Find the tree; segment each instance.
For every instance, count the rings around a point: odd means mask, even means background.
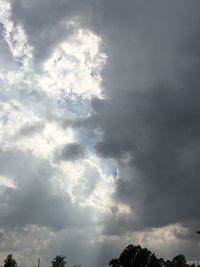
[[[164,264],[164,267],[171,267],[172,266],[172,262],[170,260],[166,260]]]
[[[184,255],[180,254],[176,256],[175,256],[172,261],[172,265],[175,267],[185,267],[186,265],[186,260]]]
[[[159,259],[158,260],[154,254],[152,254],[150,258],[150,260],[148,264],[148,267],[161,267],[161,265]]]
[[[119,267],[120,265],[119,259],[113,259],[109,262],[109,266],[110,265],[113,267]]]
[[[168,260],[166,260],[166,261],[162,258],[159,259],[155,256],[156,255],[146,248],[142,248],[142,247],[138,245],[136,246],[132,245],[128,245],[121,254],[119,258],[120,259],[112,259],[108,264],[112,267],[194,267],[193,265],[189,265],[186,261],[185,256],[180,254],[175,257],[174,257],[172,261]],[[200,265],[196,266],[200,267]]]
[[[145,248],[141,248],[140,246],[129,245],[121,254],[119,258],[120,265],[123,267],[147,267],[150,260],[152,254],[149,250]]]
[[[65,256],[59,255],[57,255],[52,262],[52,267],[65,267],[65,266],[67,262],[65,260]]]
[[[158,260],[161,267],[164,267],[165,265],[165,260],[162,258],[161,258]]]
[[[12,254],[9,254],[5,260],[4,263],[4,267],[17,267],[17,263],[13,257],[12,258]]]

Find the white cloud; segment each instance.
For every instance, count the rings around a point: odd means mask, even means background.
[[[115,183],[114,178],[111,174],[105,174],[101,165],[101,159],[93,156],[91,151],[85,150],[84,157],[74,161],[55,161],[55,153],[67,145],[79,141],[83,147],[87,145],[78,136],[79,128],[74,129],[70,127],[63,128],[62,121],[87,116],[91,113],[90,100],[94,97],[103,98],[101,71],[106,63],[106,56],[102,50],[102,43],[101,38],[88,29],[79,29],[56,45],[50,54],[40,66],[34,62],[34,50],[21,23],[12,21],[12,12],[10,2],[0,0],[1,8],[0,15],[3,26],[4,44],[8,51],[9,59],[9,65],[0,65],[0,80],[1,84],[0,101],[0,149],[1,153],[0,180],[0,196],[2,200],[0,209],[2,232],[5,238],[0,247],[1,257],[5,257],[7,251],[14,251],[19,264],[26,263],[26,257],[33,259],[42,253],[42,260],[48,261],[47,258],[52,255],[51,242],[55,242],[55,247],[60,247],[61,242],[71,245],[68,236],[70,230],[71,238],[77,239],[77,230],[85,240],[86,244],[85,253],[91,249],[92,243],[100,241],[103,220],[103,216],[110,212],[110,208],[113,204],[111,194],[114,190]],[[71,249],[76,245],[72,244]],[[80,247],[84,247],[81,242]],[[83,255],[79,255],[80,260]]]
[[[16,188],[16,186],[13,180],[13,179],[10,178],[6,176],[0,176],[0,187],[3,186],[12,188]]]
[[[99,98],[102,94],[101,81],[101,71],[106,61],[106,55],[100,50],[101,44],[101,39],[89,30],[80,29],[80,30],[66,40],[57,47],[54,50],[50,58],[47,59],[43,64],[43,71],[44,75],[38,77],[39,83],[42,89],[48,96],[53,97],[57,97],[61,89],[68,94],[73,94],[90,98],[95,96]]]
[[[6,41],[10,51],[13,57],[13,59],[21,64],[22,68],[27,69],[32,60],[32,51],[33,49],[28,43],[27,37],[22,25],[15,25],[11,19],[11,6],[10,1],[2,0],[0,2],[1,7],[0,12],[0,22],[3,24],[4,28],[3,37],[4,35],[4,40]]]

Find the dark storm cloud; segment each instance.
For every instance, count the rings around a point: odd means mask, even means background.
[[[119,1],[100,1],[88,8],[97,17],[90,16],[88,26],[102,36],[104,48],[108,56],[108,61],[103,73],[103,81],[107,101],[94,100],[92,104],[96,113],[95,117],[80,123],[78,126],[100,126],[104,133],[102,141],[96,145],[97,150],[102,156],[111,157],[118,161],[119,175],[116,198],[130,205],[140,219],[137,223],[131,218],[120,218],[119,227],[131,230],[149,227],[158,227],[172,223],[199,220],[200,216],[197,205],[199,201],[198,193],[199,153],[199,125],[198,121],[200,113],[198,102],[199,96],[199,70],[200,65],[198,51],[199,37],[199,4],[196,0],[192,4],[185,1],[181,3],[177,2],[152,1],[148,4],[141,1],[129,1],[125,4]],[[72,14],[83,14],[86,10],[80,7],[80,3],[76,2]],[[122,160],[126,158],[126,164]],[[85,1],[86,7],[89,2]],[[132,173],[128,171],[131,167]]]
[[[75,125],[83,127],[100,127],[103,132],[102,141],[96,145],[97,152],[103,157],[111,157],[116,160],[119,173],[117,184],[117,190],[114,196],[116,202],[123,202],[131,206],[131,213],[127,215],[118,213],[113,215],[105,221],[105,234],[121,235],[123,231],[135,231],[153,227],[159,227],[179,222],[185,224],[189,230],[187,238],[193,240],[192,230],[200,223],[199,203],[200,143],[200,132],[199,119],[200,115],[199,100],[200,96],[199,89],[200,82],[199,78],[200,64],[199,48],[200,16],[200,1],[162,1],[158,0],[146,1],[95,0],[91,1],[32,1],[12,0],[12,14],[14,21],[22,23],[28,35],[29,40],[34,49],[36,60],[43,60],[52,51],[56,44],[63,40],[67,35],[72,33],[76,26],[63,27],[63,23],[72,19],[79,22],[82,27],[87,27],[97,33],[102,38],[104,51],[108,57],[107,64],[102,73],[104,92],[106,100],[93,100],[92,105],[96,115]],[[184,238],[180,234],[174,233],[180,239]],[[191,252],[189,244],[186,251]],[[199,253],[194,253],[193,258]]]
[[[89,5],[90,1],[81,2],[59,1],[55,4],[50,1],[46,1],[42,4],[36,1],[32,4],[25,1],[13,1],[13,17],[22,22],[36,51],[43,51],[42,47],[46,44],[46,51],[55,45],[54,36],[57,43],[61,40],[59,27],[62,21],[79,17],[79,21],[83,20],[85,25],[97,32],[102,38],[105,51],[108,56],[108,62],[102,74],[107,101],[94,100],[92,104],[96,112],[96,119],[92,118],[92,124],[101,127],[104,133],[102,142],[97,144],[97,150],[102,156],[113,157],[118,161],[119,172],[120,176],[118,181],[117,192],[118,198],[130,205],[140,219],[139,223],[140,227],[156,227],[172,223],[199,219],[199,213],[197,209],[198,197],[198,187],[199,127],[198,120],[200,113],[198,105],[199,67],[198,44],[199,22],[199,2],[176,2],[152,1],[147,3],[143,1],[129,1],[125,3],[120,1],[105,1],[101,0]],[[68,155],[79,155],[79,150],[66,148],[62,153],[63,158],[68,160]],[[44,37],[50,33],[52,37],[50,45]],[[138,227],[130,220],[133,229]],[[123,163],[123,158],[127,158],[129,162]],[[131,167],[132,174],[125,170]],[[84,14],[91,15],[84,20]],[[37,27],[38,21],[42,27]],[[87,125],[91,123],[88,119]]]
[[[56,160],[71,161],[79,159],[83,157],[84,155],[84,151],[82,145],[78,143],[72,143],[65,145],[61,150],[56,153]]]
[[[102,156],[111,157],[117,160],[119,171],[119,178],[117,186],[116,198],[126,203],[132,208],[133,212],[129,217],[123,216],[115,218],[116,228],[120,228],[128,231],[154,227],[159,227],[178,222],[183,223],[188,221],[188,228],[192,221],[200,222],[200,214],[198,210],[200,181],[199,183],[200,127],[199,123],[200,111],[198,100],[200,96],[199,90],[200,82],[199,76],[200,60],[198,53],[199,14],[196,10],[198,3],[194,1],[192,6],[188,6],[189,10],[183,4],[151,1],[157,4],[152,7],[147,4],[137,16],[137,23],[132,20],[133,30],[129,28],[129,21],[123,32],[115,33],[114,27],[108,30],[112,32],[117,41],[113,43],[107,34],[106,39],[110,58],[103,73],[104,81],[107,91],[108,100],[94,100],[93,105],[99,126],[103,129],[103,140],[96,145],[97,150]],[[108,226],[112,232],[114,227],[112,220]],[[123,27],[123,23],[119,24]]]

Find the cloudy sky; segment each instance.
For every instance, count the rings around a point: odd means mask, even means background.
[[[159,0],[33,0],[0,0],[0,256],[1,264],[8,253],[12,252],[20,265],[36,266],[38,256],[43,267],[50,266],[51,259],[57,254],[65,255],[70,267],[74,264],[80,264],[84,267],[98,267],[107,266],[109,260],[118,256],[125,246],[131,243],[145,246],[155,252],[158,257],[170,258],[182,252],[188,260],[199,260],[200,240],[195,232],[200,228],[200,161],[200,13],[200,2],[196,0],[169,1]]]

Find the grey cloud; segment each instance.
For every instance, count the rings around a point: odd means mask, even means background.
[[[198,179],[199,167],[199,119],[200,111],[198,103],[199,95],[199,71],[200,63],[198,55],[199,11],[199,3],[195,1],[191,4],[186,1],[169,3],[158,1],[153,1],[147,4],[141,1],[128,1],[126,5],[119,2],[109,2],[99,1],[93,8],[94,13],[97,7],[98,13],[96,20],[90,27],[100,34],[103,39],[104,49],[108,56],[108,62],[102,73],[107,100],[94,100],[92,105],[96,113],[95,117],[83,121],[77,126],[86,127],[101,127],[104,133],[102,141],[97,144],[96,148],[100,155],[113,158],[117,160],[119,171],[119,177],[115,198],[129,205],[139,218],[139,223],[130,218],[122,219],[119,227],[130,230],[164,226],[172,223],[183,222],[199,221],[200,217],[198,210],[199,196],[198,192],[199,184]],[[132,173],[127,171],[131,167]]]
[[[103,73],[104,83],[107,89],[107,100],[93,101],[93,107],[96,113],[98,124],[104,132],[102,141],[96,144],[96,148],[100,155],[117,159],[119,171],[119,179],[117,183],[117,191],[115,197],[119,200],[129,205],[134,213],[128,218],[126,216],[116,219],[116,228],[131,231],[154,227],[158,227],[179,222],[188,222],[188,227],[192,227],[191,221],[199,222],[200,216],[198,211],[199,195],[199,149],[200,145],[199,138],[200,131],[199,122],[200,111],[198,102],[199,96],[199,76],[200,62],[195,47],[199,30],[197,21],[199,21],[198,12],[194,11],[192,21],[188,21],[190,14],[184,5],[175,3],[167,5],[156,2],[154,9],[147,5],[138,16],[137,23],[133,26],[133,30],[125,28],[121,40],[119,33],[115,35],[117,42],[112,42],[108,35],[108,45],[110,60]],[[197,2],[191,8],[195,10]],[[174,14],[174,9],[179,13]]]
[[[3,231],[2,229],[0,240],[1,240],[0,245],[0,250],[1,254],[6,251],[12,251],[17,252],[19,250],[19,246],[18,246],[16,241],[12,239],[14,239],[13,232],[12,234],[4,229]]]
[[[50,250],[53,256],[55,253],[55,251],[59,251],[69,259],[68,263],[71,267],[75,264],[80,264],[84,266],[107,266],[110,258],[114,257],[118,257],[121,252],[123,248],[124,243],[123,242],[120,244],[106,239],[99,242],[96,238],[98,235],[98,231],[97,233],[95,228],[87,227],[82,231],[73,231],[73,230],[69,232],[65,231],[60,232],[52,241],[50,246]]]
[[[4,39],[3,38],[4,32],[4,26],[1,22],[0,25],[0,40]]]
[[[130,206],[133,212],[128,216],[122,215],[109,218],[105,225],[108,236],[114,228],[119,235],[123,231],[135,231],[162,226],[178,222],[187,224],[190,231],[200,222],[199,205],[199,159],[200,153],[199,130],[199,117],[200,113],[199,102],[199,28],[200,23],[199,9],[200,1],[148,1],[121,1],[117,0],[105,1],[42,1],[26,1],[14,0],[12,8],[14,21],[22,23],[34,48],[36,60],[43,60],[53,49],[57,43],[73,32],[74,28],[64,29],[63,24],[64,20],[77,19],[82,27],[87,27],[100,35],[103,41],[103,48],[108,57],[107,64],[102,73],[104,92],[107,100],[94,100],[92,106],[96,113],[93,117],[76,124],[77,127],[100,127],[104,134],[101,142],[96,145],[97,152],[103,157],[111,157],[116,160],[119,172],[119,178],[117,182],[117,190],[113,198],[117,202],[123,202]],[[186,252],[191,253],[189,244]],[[189,234],[188,238],[193,240],[193,236]],[[196,251],[193,257],[197,257]]]
[[[22,128],[18,131],[17,136],[20,137],[31,136],[43,130],[45,125],[45,123],[43,122],[37,122],[35,123],[34,123],[30,125],[25,125],[24,127],[20,127]]]
[[[94,100],[92,104],[96,112],[96,119],[89,120],[85,123],[100,126],[104,132],[103,141],[97,144],[97,151],[103,156],[112,157],[116,159],[118,163],[120,177],[118,182],[117,193],[119,199],[130,205],[140,218],[140,228],[157,227],[171,223],[194,220],[199,220],[199,214],[197,209],[198,197],[198,164],[199,128],[198,124],[199,110],[198,104],[199,62],[197,53],[198,41],[199,3],[177,2],[169,3],[154,1],[148,4],[141,1],[129,1],[125,4],[118,1],[99,1],[90,6],[86,5],[90,2],[86,0],[84,8],[78,1],[73,5],[69,2],[60,5],[68,6],[71,16],[87,14],[86,7],[90,10],[91,14],[85,23],[102,37],[105,51],[108,56],[108,62],[102,73],[107,101]],[[36,3],[32,10],[29,6],[13,5],[13,14],[24,14],[27,21],[31,10],[35,13],[41,6]],[[132,174],[128,173],[129,177],[125,178],[127,174],[123,170],[124,178],[121,174],[123,157],[130,161],[125,169],[132,168]],[[41,24],[47,33],[51,28],[48,23],[48,17],[44,17]],[[68,12],[67,11],[60,14],[61,19],[65,18],[69,19]],[[53,20],[58,17],[57,11],[52,9]],[[27,31],[31,35],[31,26],[24,24]],[[46,1],[43,6],[43,15],[47,9]],[[63,152],[63,156],[70,154],[68,150]],[[40,50],[40,44],[35,43],[35,47]],[[134,228],[134,224],[130,219],[130,224]],[[37,26],[33,30],[37,32]],[[30,25],[34,25],[30,20]]]
[[[71,143],[66,145],[59,151],[57,151],[56,156],[56,160],[71,161],[79,159],[83,157],[84,155],[84,151],[82,146],[78,143]]]
[[[83,2],[78,0],[73,1],[56,1],[46,0],[42,2],[37,0],[33,2],[17,0],[12,0],[12,19],[17,23],[22,23],[28,35],[29,42],[33,46],[34,50],[35,60],[40,62],[47,58],[47,57],[53,50],[56,45],[65,39],[73,33],[77,29],[77,25],[67,24],[71,20],[76,21],[79,26],[80,24],[81,17],[79,14],[80,10],[84,9],[86,12],[85,6]],[[82,18],[82,26],[84,25],[84,21]],[[77,14],[77,7],[79,11]]]
[[[23,152],[17,151],[11,152],[1,151],[0,156],[0,174],[13,178],[17,188],[1,187],[0,196],[1,203],[0,208],[1,219],[0,220],[0,226],[6,228],[22,228],[27,225],[34,224],[53,228],[55,231],[67,227],[81,227],[92,218],[86,214],[91,213],[91,210],[84,209],[78,206],[78,204],[73,204],[67,192],[65,193],[58,190],[51,180],[56,171],[51,167],[47,161],[33,156],[30,152]]]
[[[104,111],[100,114],[102,126],[104,130],[104,137],[103,141],[97,144],[97,149],[101,155],[113,157],[118,160],[119,172],[120,178],[118,182],[118,194],[120,199],[130,205],[133,209],[141,218],[140,227],[156,227],[172,223],[200,219],[198,210],[199,196],[199,184],[198,180],[199,166],[199,130],[199,119],[200,111],[197,99],[199,95],[196,85],[189,84],[187,88],[187,84],[185,81],[180,90],[165,89],[162,85],[143,93],[126,92],[126,95],[120,94],[115,96]],[[132,168],[132,173],[130,177],[126,178],[121,176],[120,169],[120,161],[123,161],[124,156],[129,158],[129,163]],[[135,224],[130,222],[134,230]]]

